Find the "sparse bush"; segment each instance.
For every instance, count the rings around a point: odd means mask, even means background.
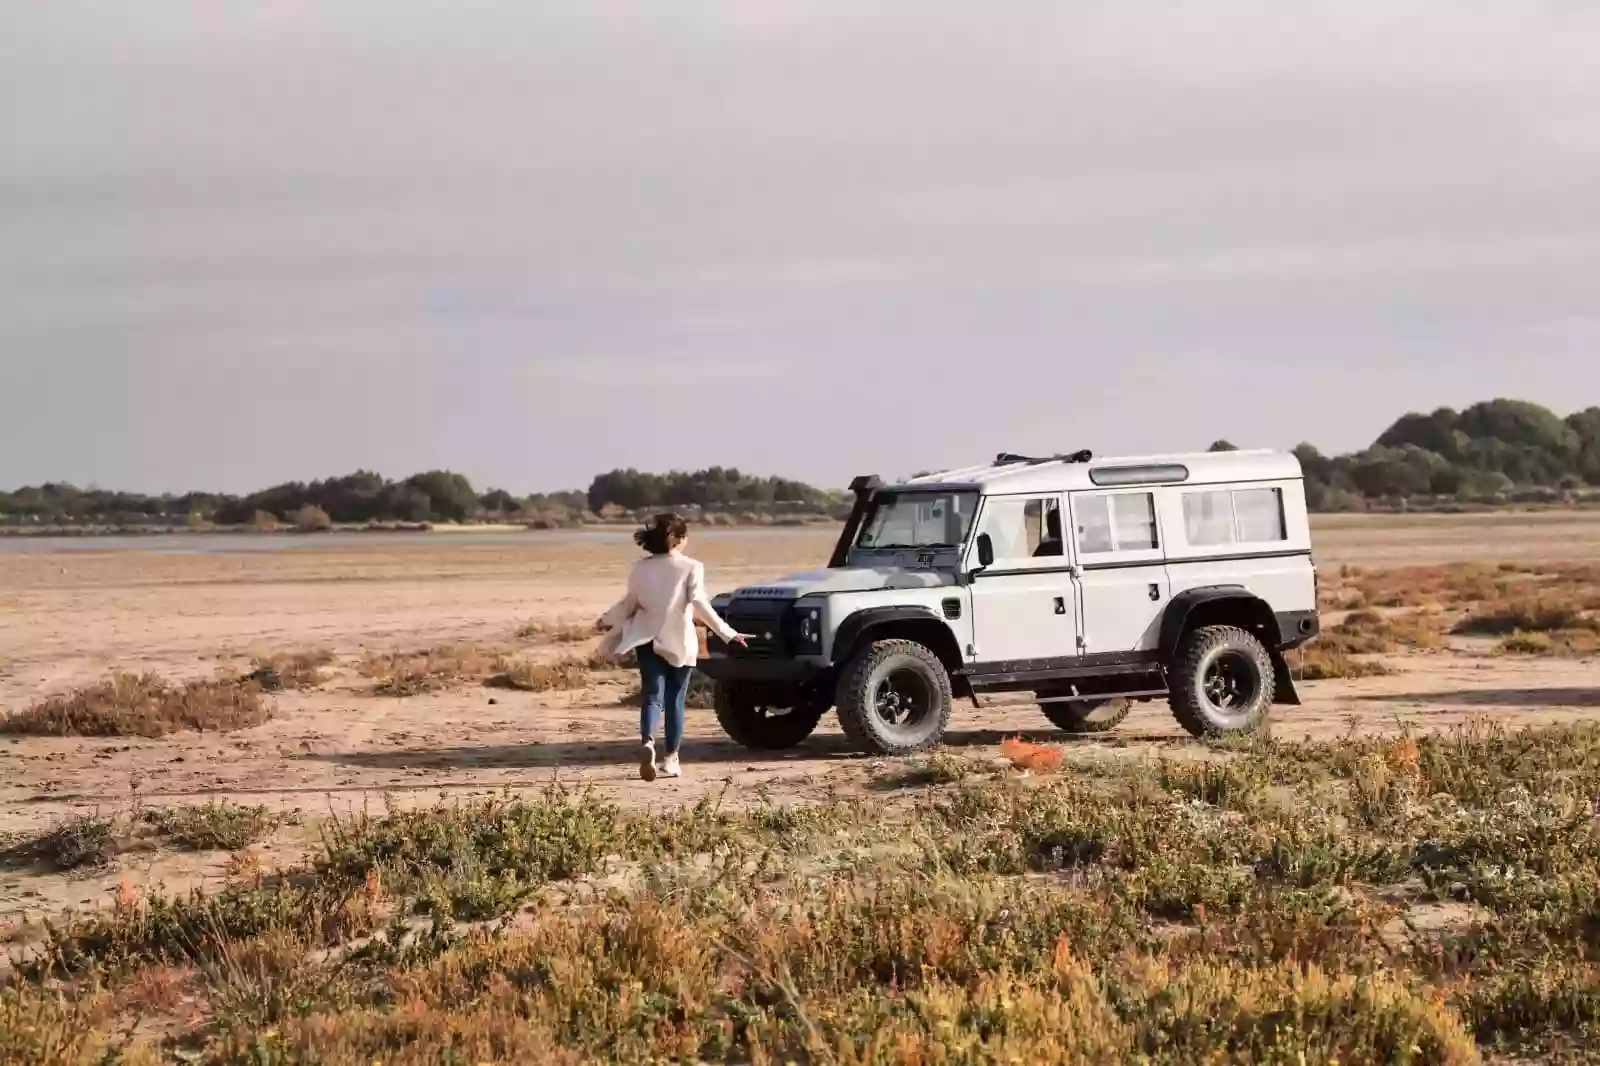
[[[814,806],[725,810],[713,799],[679,810],[627,811],[590,793],[477,802],[334,821],[301,868],[236,881],[210,896],[119,893],[115,907],[68,915],[0,992],[0,1049],[8,1062],[95,1062],[133,1019],[161,1035],[163,1052],[201,1046],[207,1063],[376,1062],[414,1066],[444,1062],[834,1062],[865,1066],[1025,1063],[1397,1063],[1462,1066],[1488,1060],[1547,1061],[1558,1044],[1583,1059],[1599,1024],[1600,725],[1515,730],[1476,724],[1447,732],[1294,744],[1257,736],[1160,762],[1091,756],[1044,777],[972,776],[911,798],[838,796]],[[943,780],[942,754],[905,764]]]
[[[907,765],[880,775],[877,784],[883,789],[915,788],[954,784],[965,780],[972,775],[974,768],[967,759],[947,751],[937,751],[929,755],[916,758]]]
[[[1404,648],[1431,649],[1443,646],[1444,621],[1435,612],[1414,611],[1386,614],[1368,609],[1354,611],[1315,639],[1314,645],[1349,654],[1365,654],[1394,652]]]
[[[333,663],[335,656],[327,650],[295,653],[280,652],[273,655],[254,659],[252,673],[245,678],[265,691],[276,691],[284,689],[312,689],[324,684],[330,679],[324,668]]]
[[[176,846],[193,850],[216,850],[237,851],[259,841],[272,833],[283,820],[262,806],[245,806],[227,802],[198,806],[147,809],[142,812],[143,820]]]
[[[302,506],[295,511],[292,518],[292,522],[296,530],[303,533],[325,531],[331,529],[333,525],[332,520],[326,511],[314,504],[307,504]]]
[[[1600,620],[1585,613],[1575,604],[1548,599],[1521,599],[1506,603],[1497,604],[1475,612],[1457,624],[1454,631],[1462,635],[1503,636],[1515,633],[1550,633],[1560,631],[1586,631],[1600,634]]]
[[[1516,631],[1496,643],[1492,649],[1494,654],[1509,656],[1584,657],[1600,653],[1600,633],[1589,629],[1578,629],[1528,633]]]
[[[1369,659],[1359,659],[1344,651],[1326,649],[1319,641],[1305,647],[1291,657],[1290,667],[1293,677],[1298,680],[1356,679],[1392,675],[1395,671],[1383,662]]]
[[[26,840],[0,851],[0,859],[7,863],[41,863],[60,872],[107,866],[118,852],[118,826],[114,819],[92,814],[72,817],[36,838]]]
[[[26,709],[0,719],[0,733],[46,736],[135,736],[153,738],[179,731],[233,731],[261,725],[272,717],[271,709],[253,684],[224,681],[196,681],[174,686],[155,674],[116,673],[106,681],[67,694],[50,697]]]
[[[379,695],[402,697],[440,690],[455,684],[482,680],[495,670],[500,656],[471,644],[450,644],[415,652],[392,652],[386,655],[369,653],[361,663],[360,670],[363,675],[376,681],[374,692]]]

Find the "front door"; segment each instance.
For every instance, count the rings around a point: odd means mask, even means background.
[[[1080,595],[1082,649],[1086,654],[1097,655],[1149,652],[1158,649],[1160,625],[1171,592],[1156,517],[1154,495],[1149,491],[1073,493],[1070,502],[1078,564],[1081,568]]]
[[[988,536],[994,552],[993,563],[975,575],[971,585],[974,638],[971,660],[977,664],[1016,663],[1059,660],[1076,654],[1078,628],[1073,576],[1065,552],[1060,496],[1000,496],[986,498],[976,531]]]

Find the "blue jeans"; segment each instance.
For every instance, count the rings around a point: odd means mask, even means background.
[[[671,665],[647,644],[636,649],[642,689],[641,724],[641,736],[644,741],[650,741],[654,735],[656,718],[665,709],[665,754],[677,754],[681,742],[685,713],[685,704],[692,666],[675,667]]]

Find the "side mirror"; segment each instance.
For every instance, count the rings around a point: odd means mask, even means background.
[[[978,536],[976,544],[978,561],[980,568],[986,568],[992,565],[994,561],[994,551],[991,537],[986,532]]]

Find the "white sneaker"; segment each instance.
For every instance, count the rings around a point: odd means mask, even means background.
[[[652,740],[643,742],[640,748],[640,754],[639,771],[641,779],[648,782],[654,780],[656,776],[655,753]]]
[[[678,754],[674,753],[666,756],[660,768],[661,775],[668,778],[680,778],[682,773]]]

